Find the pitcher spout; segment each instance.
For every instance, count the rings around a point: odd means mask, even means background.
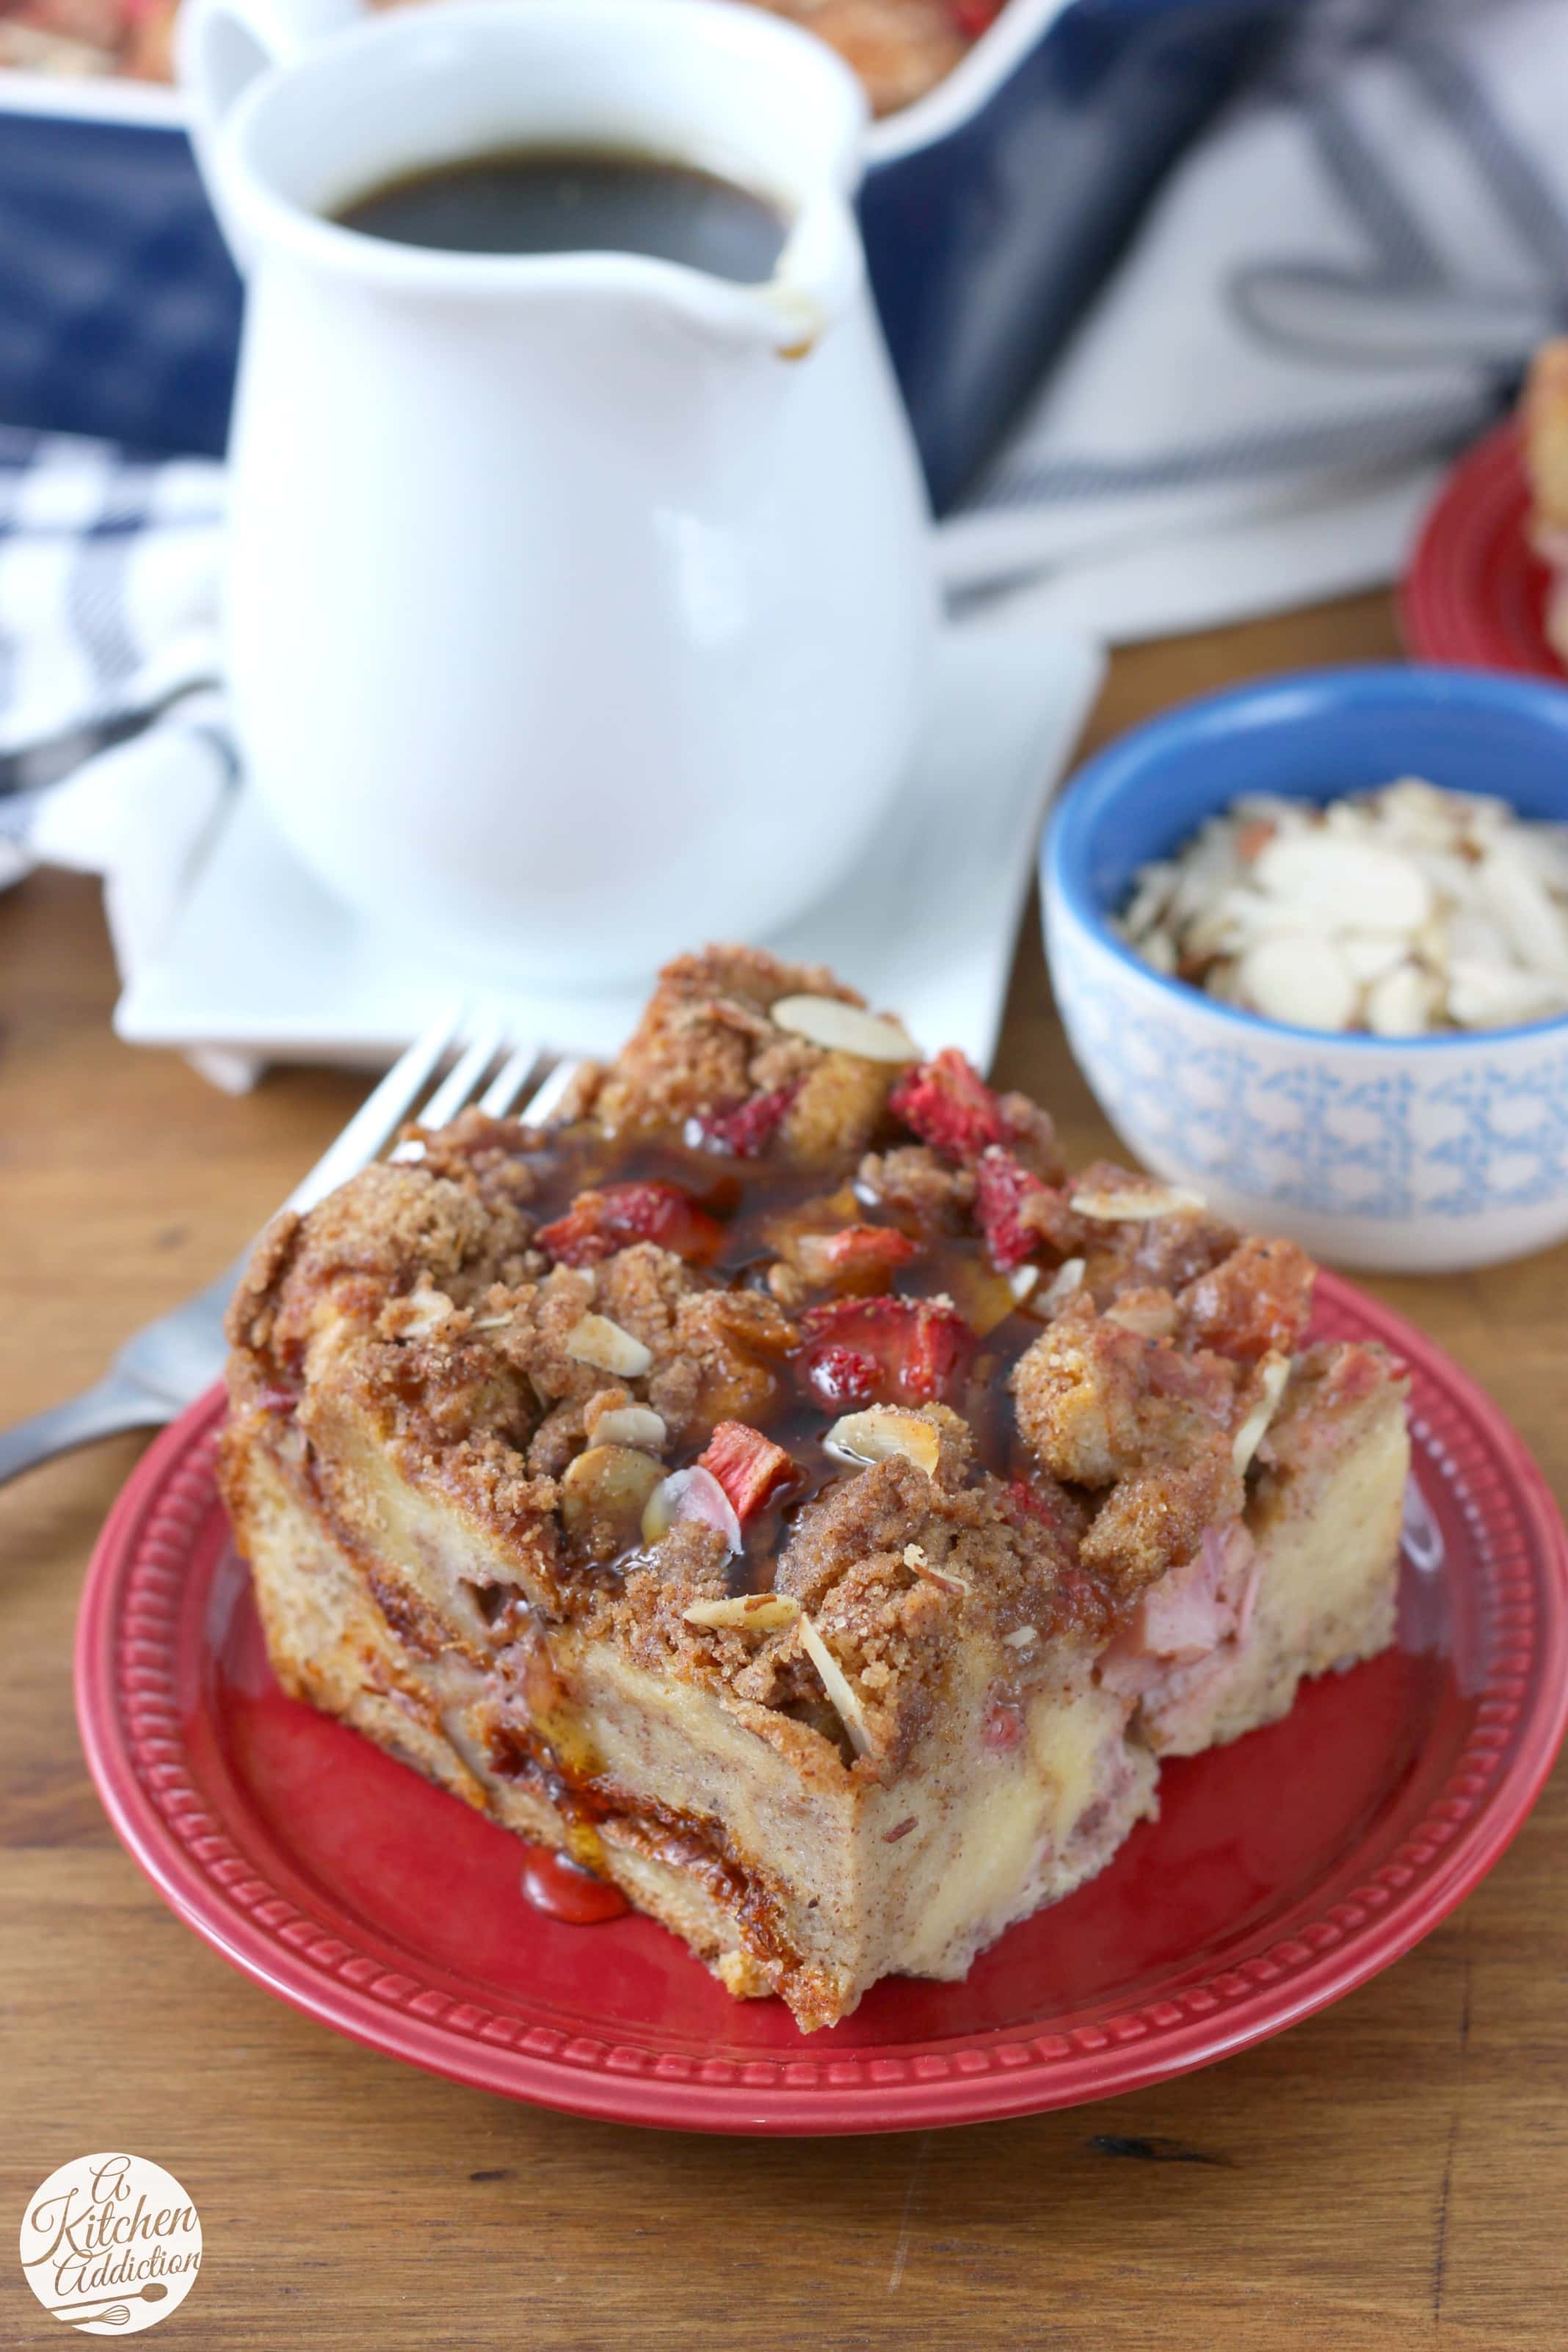
[[[758,284],[737,284],[683,268],[660,268],[661,291],[668,310],[711,341],[738,347],[770,350],[791,361],[805,357],[862,299],[864,284],[863,253],[847,205],[836,191],[816,196],[798,211],[771,278]]]

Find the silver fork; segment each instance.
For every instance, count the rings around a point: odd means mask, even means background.
[[[408,1047],[284,1205],[302,1213],[376,1157],[416,1108],[442,1062],[455,1052],[456,1061],[417,1115],[427,1128],[444,1125],[472,1102],[495,1118],[525,1109],[531,1121],[542,1124],[557,1107],[578,1066],[569,1061],[553,1064],[542,1046],[513,1040],[497,1017],[470,1022],[464,1013],[447,1013]],[[109,1434],[169,1422],[213,1383],[225,1363],[224,1315],[250,1257],[248,1248],[207,1286],[132,1336],[95,1387],[0,1433],[0,1484],[76,1446]]]

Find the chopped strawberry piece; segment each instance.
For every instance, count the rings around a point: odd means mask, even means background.
[[[836,1412],[869,1403],[877,1397],[883,1380],[882,1367],[875,1358],[845,1345],[835,1343],[814,1349],[809,1357],[807,1377],[816,1396],[825,1408]]]
[[[799,1089],[798,1082],[752,1097],[727,1109],[700,1114],[691,1123],[697,1130],[699,1139],[711,1149],[739,1157],[750,1158],[761,1155],[784,1119]]]
[[[1003,1273],[1016,1269],[1037,1251],[1045,1238],[1038,1227],[1023,1220],[1022,1204],[1032,1196],[1044,1196],[1047,1190],[1041,1179],[1024,1167],[1010,1151],[994,1145],[983,1153],[976,1166],[975,1213],[988,1245],[993,1264]]]
[[[842,1300],[810,1309],[801,1318],[807,1376],[820,1397],[825,1390],[817,1370],[830,1351],[846,1350],[874,1366],[877,1383],[871,1393],[881,1402],[913,1404],[943,1399],[962,1374],[975,1344],[974,1334],[952,1307],[942,1300],[884,1297]]]
[[[1086,1508],[1081,1499],[1068,1491],[1041,1466],[1029,1475],[1014,1477],[1008,1484],[1008,1495],[1016,1510],[1076,1546],[1087,1525]]]
[[[861,1296],[884,1294],[895,1271],[919,1254],[919,1244],[897,1228],[854,1224],[833,1233],[803,1234],[795,1244],[795,1257],[800,1272],[811,1282],[823,1284],[845,1293]]]
[[[711,1473],[723,1489],[743,1527],[778,1488],[796,1478],[796,1466],[790,1454],[747,1423],[723,1420],[715,1426],[712,1436],[698,1465]]]
[[[949,0],[950,12],[958,29],[970,40],[976,40],[992,26],[1000,11],[1002,0]]]
[[[918,1244],[896,1228],[855,1224],[826,1237],[826,1260],[836,1272],[874,1265],[889,1272],[918,1254]]]
[[[1019,1510],[1048,1526],[1056,1524],[1046,1497],[1038,1493],[1027,1479],[1016,1477],[1008,1482],[1008,1496]]]
[[[540,1229],[534,1239],[559,1263],[579,1267],[592,1265],[638,1241],[651,1242],[686,1259],[700,1261],[713,1256],[722,1238],[722,1227],[676,1185],[652,1180],[616,1185],[579,1194],[566,1215]]]
[[[564,1216],[538,1230],[535,1239],[539,1244],[559,1263],[576,1267],[586,1266],[611,1255],[624,1244],[605,1229],[591,1208],[575,1207]]]
[[[1022,1738],[1024,1726],[1021,1711],[1016,1706],[1004,1702],[994,1706],[986,1718],[982,1734],[982,1746],[991,1753],[1006,1753],[1017,1747]]]
[[[920,1138],[947,1158],[961,1161],[975,1160],[989,1147],[1007,1143],[1011,1132],[1002,1104],[960,1052],[949,1047],[900,1079],[889,1097],[889,1108]]]

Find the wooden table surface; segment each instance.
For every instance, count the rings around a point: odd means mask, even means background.
[[[1568,1783],[1560,1770],[1514,1846],[1466,1905],[1403,1963],[1282,2038],[1166,2087],[1028,2121],[876,2140],[743,2142],[637,2132],[534,2111],[439,2081],[349,2043],[266,1996],[183,1929],[119,1849],[89,1782],[73,1726],[69,1671],[73,1611],[91,1542],[140,1446],[122,1439],[62,1460],[0,1493],[0,2342],[55,2341],[8,2253],[26,2195],[61,2161],[102,2147],[126,2147],[173,2169],[199,2205],[206,2247],[200,2282],[159,2343],[324,2352],[377,2347],[798,2347],[831,2352],[903,2344],[1092,2352],[1541,2347],[1568,2344]],[[362,1090],[347,1076],[278,1071],[248,1098],[225,1099],[175,1058],[121,1046],[108,1027],[114,984],[95,885],[47,873],[0,900],[0,1422],[87,1384],[125,1333],[212,1276],[317,1154]],[[1563,1411],[1568,1249],[1487,1275],[1373,1284],[1488,1385],[1564,1494],[1568,1450]],[[1093,726],[1097,740],[1185,694],[1248,674],[1395,650],[1385,601],[1368,598],[1119,656]],[[1000,1074],[1050,1103],[1079,1158],[1108,1143],[1051,1013],[1032,915],[1017,957]]]

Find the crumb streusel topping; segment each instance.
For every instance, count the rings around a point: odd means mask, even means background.
[[[375,1424],[395,1466],[481,1521],[520,1577],[480,1596],[491,1665],[525,1653],[531,1622],[566,1622],[625,1643],[638,1662],[704,1685],[784,1740],[821,1740],[854,1771],[890,1773],[929,1717],[956,1645],[983,1627],[1026,1662],[1049,1641],[1103,1647],[1152,1585],[1241,1515],[1250,1478],[1289,1445],[1301,1416],[1353,1415],[1385,1375],[1373,1349],[1304,1347],[1313,1268],[1293,1244],[1243,1239],[1191,1198],[1107,1163],[1068,1175],[1047,1116],[1020,1094],[997,1094],[953,1051],[922,1061],[900,1030],[822,971],[734,948],[671,963],[626,1052],[581,1077],[561,1123],[544,1133],[470,1112],[403,1163],[373,1167],[305,1219],[279,1219],[231,1312],[238,1405],[289,1421],[309,1463],[312,1428],[345,1402]]]

